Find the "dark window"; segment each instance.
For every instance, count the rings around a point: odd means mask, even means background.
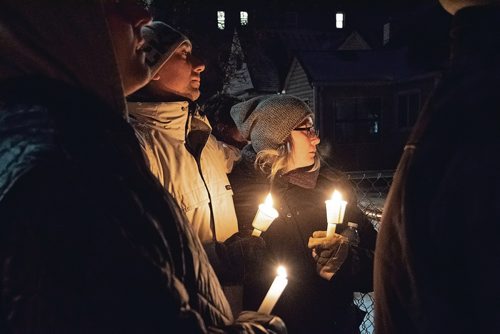
[[[335,123],[335,141],[338,143],[350,143],[375,142],[379,140],[380,136],[381,103],[381,99],[377,97],[373,98],[360,98],[339,98],[334,101]]]
[[[297,27],[298,21],[298,17],[297,12],[286,12],[284,17],[285,25],[285,26],[290,27]]]
[[[411,92],[398,94],[398,124],[400,128],[405,128],[412,127],[415,123],[419,113],[420,109],[420,92],[415,92]]]

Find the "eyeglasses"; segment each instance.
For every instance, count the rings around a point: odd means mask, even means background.
[[[315,138],[319,137],[319,130],[316,129],[312,126],[308,127],[298,127],[292,130],[295,131],[302,131],[310,138]]]

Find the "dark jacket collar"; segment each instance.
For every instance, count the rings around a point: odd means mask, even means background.
[[[319,174],[319,169],[314,171],[310,171],[312,166],[306,166],[308,167],[299,168],[286,173],[281,176],[282,180],[294,185],[304,188],[309,189],[315,189]]]

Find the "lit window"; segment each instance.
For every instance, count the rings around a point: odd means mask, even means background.
[[[344,13],[340,12],[337,12],[335,18],[336,16],[336,28],[341,29],[344,27]]]
[[[225,29],[225,12],[223,11],[217,11],[217,25],[218,29],[223,30]]]
[[[390,23],[385,23],[383,27],[383,43],[384,45],[388,43],[390,39]]]
[[[240,22],[242,26],[246,26],[248,23],[248,12],[244,11],[241,11],[240,14]]]

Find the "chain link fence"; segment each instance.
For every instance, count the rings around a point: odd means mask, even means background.
[[[358,201],[358,205],[362,211],[366,214],[371,221],[377,231],[379,230],[382,213],[384,205],[394,174],[395,170],[385,170],[381,171],[359,171],[346,173],[350,181],[356,190]],[[360,326],[360,330],[361,334],[371,334],[375,332],[374,325],[374,307],[373,292],[369,293],[364,293],[354,292],[354,303],[362,310],[366,312],[365,318]]]

